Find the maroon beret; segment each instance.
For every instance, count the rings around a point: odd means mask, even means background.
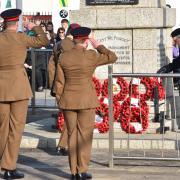
[[[70,24],[71,31],[72,29],[73,31],[73,29],[81,27],[80,25],[76,23],[74,23]]]

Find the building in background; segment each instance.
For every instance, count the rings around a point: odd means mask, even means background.
[[[57,14],[59,13],[53,13],[53,2],[58,1],[63,1],[61,0],[21,0],[22,1],[22,6],[23,16],[28,18],[31,21],[38,19],[44,22],[51,21],[52,21],[52,14],[56,14],[57,17]],[[176,24],[174,28],[179,27],[180,27],[180,0],[166,0],[166,4],[170,5],[172,9],[173,8],[176,8]],[[78,10],[81,2],[79,1],[81,0],[65,0],[68,2],[69,10]],[[6,6],[11,4],[13,8],[14,7],[17,0],[4,0],[0,0],[0,8],[1,12],[4,8],[9,8]],[[58,7],[56,7],[55,11],[58,11]],[[56,16],[54,19],[57,19]],[[20,0],[18,0],[19,2]],[[55,23],[57,23],[56,21]],[[59,10],[60,12],[60,9]]]
[[[29,20],[33,21],[37,19],[39,19],[43,21],[48,21],[52,20],[52,0],[21,0],[22,2],[22,12],[23,16],[28,18]],[[0,11],[2,11],[8,8],[16,8],[16,1],[21,1],[19,0],[0,0]]]
[[[52,19],[52,0],[22,0],[22,6],[23,16],[28,18],[29,20],[33,21],[37,19],[38,19],[44,22],[51,21]]]
[[[80,7],[80,0],[36,0],[0,0],[0,11],[2,11],[8,8],[16,8],[16,2],[21,1],[22,3],[22,12],[23,16],[31,21],[40,20],[44,22],[51,21],[53,21],[55,27],[55,31],[58,28],[63,17],[60,16],[60,14],[64,15],[64,11],[65,9],[66,11],[67,9],[68,15],[70,10],[78,10]],[[69,19],[69,17],[66,17],[66,19]],[[63,13],[59,13],[62,12],[63,12]]]
[[[180,0],[166,0],[166,4],[171,6],[171,8],[176,8],[176,24],[174,28],[174,29],[178,27],[180,27]]]

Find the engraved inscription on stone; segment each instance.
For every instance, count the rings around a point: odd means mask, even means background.
[[[140,3],[139,2],[139,0],[86,0],[87,5],[118,5],[116,4],[123,5],[132,5]]]
[[[117,62],[113,65],[113,72],[118,73],[128,73],[132,72],[132,31],[130,30],[96,30],[94,33],[95,39],[99,40],[97,41],[104,45],[108,48],[115,52],[118,57],[118,58]],[[105,66],[99,67],[96,72],[96,75],[101,79],[107,78],[108,74],[108,68],[106,64]]]

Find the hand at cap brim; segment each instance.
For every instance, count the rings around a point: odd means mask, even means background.
[[[89,37],[89,41],[95,49],[101,44],[95,40],[96,39],[90,38]]]

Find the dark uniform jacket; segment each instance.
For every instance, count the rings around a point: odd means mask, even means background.
[[[45,34],[41,28],[42,27],[34,27],[33,30],[38,35],[35,37],[31,37],[27,35],[24,33],[17,33],[16,31],[10,30],[6,30],[0,33],[0,40],[1,44],[0,49],[0,101],[16,101],[30,98],[32,95],[31,89],[29,83],[26,72],[24,68],[24,62],[26,58],[27,50],[27,48],[31,47],[38,48],[44,46],[48,43],[48,40]]]

